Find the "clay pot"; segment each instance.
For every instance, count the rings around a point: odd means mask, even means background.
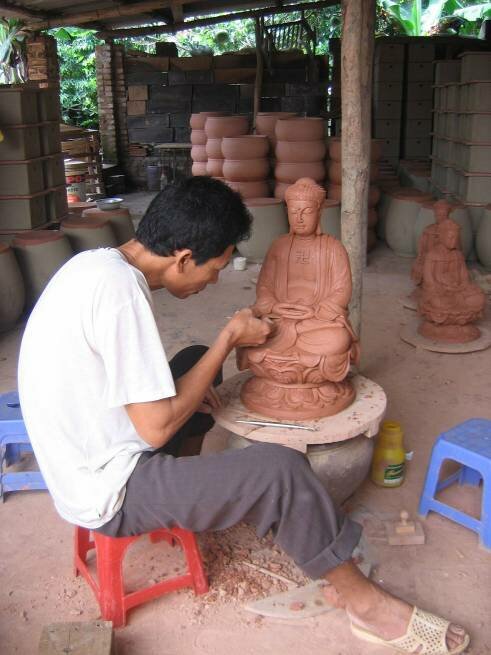
[[[219,138],[240,136],[247,134],[249,126],[249,121],[247,116],[239,115],[230,116],[208,117],[205,123],[205,131],[208,138]]]
[[[206,162],[208,158],[206,152],[206,147],[203,145],[196,145],[191,147],[191,159],[196,162]]]
[[[60,227],[61,231],[66,235],[74,252],[81,252],[86,250],[90,250],[102,247],[117,247],[118,243],[116,237],[108,220],[102,220],[95,218],[70,218],[61,222]]]
[[[326,153],[326,146],[323,140],[311,141],[285,141],[281,140],[276,143],[275,153],[278,161],[287,163],[314,162],[322,161]]]
[[[324,120],[319,117],[298,117],[294,118],[279,119],[276,124],[275,129],[275,136],[278,141],[309,141],[324,140]]]
[[[194,129],[192,130],[191,131],[190,140],[192,145],[206,145],[207,141],[207,137],[205,131],[203,130]]]
[[[49,281],[56,271],[72,257],[73,251],[67,238],[61,231],[51,230],[29,230],[17,234],[12,244],[24,281],[26,293],[26,307],[31,308],[35,303]]]
[[[323,233],[329,234],[340,240],[341,238],[341,213],[340,202],[337,200],[326,199],[322,208],[320,222],[321,228]]]
[[[70,203],[70,214],[74,214],[80,216],[81,216],[83,212],[87,209],[96,208],[96,204],[95,201],[83,201],[79,202],[74,202]]]
[[[329,158],[336,161],[341,162],[341,137],[330,137],[328,140],[328,144]],[[371,145],[370,160],[373,162],[379,160],[381,156],[381,141],[376,139],[372,141]]]
[[[249,160],[267,158],[269,151],[269,142],[267,136],[263,135],[245,135],[237,137],[227,137],[223,139],[222,146],[223,155],[226,159],[235,160]]]
[[[226,180],[242,182],[263,180],[267,177],[269,170],[269,160],[265,158],[259,159],[251,159],[237,160],[225,159],[223,166],[223,175]]]
[[[299,179],[303,177],[311,178],[317,182],[323,182],[325,177],[325,171],[324,162],[320,161],[318,162],[288,163],[278,162],[275,167],[275,177],[277,181],[290,184],[294,183]]]
[[[262,198],[267,197],[269,189],[266,181],[256,181],[240,182],[225,180],[226,184],[239,193],[244,199],[255,198]]]
[[[226,114],[223,112],[215,112],[212,111],[208,112],[202,112],[191,114],[190,121],[190,126],[193,130],[197,129],[200,130],[204,130],[205,124],[207,117],[212,116],[223,116]]]
[[[258,135],[266,135],[270,141],[273,148],[276,143],[275,129],[276,123],[281,117],[282,119],[291,118],[297,116],[294,112],[259,112],[256,117],[255,128],[255,133]]]
[[[291,185],[288,183],[284,183],[278,182],[275,184],[274,191],[274,197],[278,199],[284,200],[286,189]]]
[[[207,174],[207,163],[205,162],[193,162],[191,171],[193,176],[206,176]]]
[[[25,292],[23,279],[16,259],[13,250],[5,244],[0,243],[0,333],[12,329],[20,317],[23,310],[25,299]]]
[[[329,162],[327,170],[329,182],[331,182],[338,185],[342,183],[342,166],[340,161],[335,161],[333,160]],[[376,163],[372,163],[370,167],[370,182],[374,182],[378,178],[379,174],[378,166]]]
[[[251,236],[249,240],[238,242],[237,247],[240,254],[251,261],[262,261],[264,258],[273,240],[285,233],[288,233],[289,229],[286,207],[283,201],[273,198],[255,198],[244,201],[252,217]]]
[[[391,197],[391,192],[404,189],[398,184],[397,186],[393,186],[387,189],[381,188],[381,194],[380,199],[377,205],[378,220],[376,228],[376,232],[379,239],[385,241],[385,232],[386,216]]]
[[[223,159],[224,157],[222,150],[222,138],[209,138],[206,143],[206,153],[208,158],[215,159]]]
[[[134,238],[135,234],[134,227],[129,210],[124,207],[117,209],[111,210],[87,209],[82,214],[82,218],[101,220],[109,223],[116,240],[118,246]]]
[[[398,191],[392,192],[386,216],[385,234],[387,243],[392,250],[398,255],[404,257],[414,257],[416,253],[414,237],[414,230],[417,217],[422,203],[431,200],[431,196],[411,188]]]
[[[430,225],[435,223],[434,206],[435,201],[432,200],[425,202],[420,204],[418,213],[415,220],[414,227],[414,250],[417,254],[419,241],[424,230]],[[387,201],[386,208],[388,208],[388,203]]]
[[[223,169],[224,159],[208,159],[206,166],[207,175],[214,177],[223,177]]]
[[[491,204],[484,207],[476,236],[476,250],[479,261],[487,271],[491,271]]]

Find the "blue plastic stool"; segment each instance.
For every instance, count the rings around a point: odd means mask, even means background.
[[[491,421],[484,419],[470,419],[441,434],[434,445],[418,510],[420,515],[426,516],[429,511],[434,511],[478,533],[482,544],[487,548],[491,548]],[[483,483],[481,519],[476,519],[434,498],[436,493],[456,482],[478,486],[482,478]],[[439,472],[443,461],[449,459],[461,464],[460,470],[438,483]]]
[[[20,490],[47,490],[42,474],[38,471],[4,472],[4,468],[18,461],[23,453],[32,453],[33,451],[23,420],[17,391],[0,394],[0,498],[3,502],[5,493]]]

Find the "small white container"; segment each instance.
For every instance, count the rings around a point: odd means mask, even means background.
[[[234,270],[241,271],[246,270],[247,258],[242,256],[238,256],[234,258],[233,263]]]

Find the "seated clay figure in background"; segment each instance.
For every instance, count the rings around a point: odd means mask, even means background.
[[[418,251],[416,259],[412,267],[411,276],[417,286],[421,286],[423,281],[423,271],[425,258],[427,254],[432,248],[438,244],[438,225],[449,218],[449,213],[452,207],[446,200],[439,200],[434,203],[433,208],[435,219],[435,223],[427,226],[421,235],[418,244]]]
[[[259,316],[272,318],[277,328],[263,346],[241,349],[238,353],[238,369],[250,368],[254,375],[243,387],[241,397],[246,407],[267,416],[289,419],[313,418],[335,414],[354,401],[354,389],[346,378],[351,362],[357,362],[359,357],[359,344],[348,319],[348,306],[352,289],[351,272],[347,253],[343,245],[335,238],[320,231],[320,214],[326,191],[309,178],[302,178],[287,189],[285,196],[291,232],[275,240],[268,251],[259,276],[256,291],[257,296],[253,309]]]
[[[484,292],[471,281],[460,246],[460,226],[449,218],[438,225],[438,243],[426,255],[424,264],[422,292],[417,311],[425,318],[418,331],[423,335],[432,339],[456,343],[464,343],[479,338],[481,331],[472,323],[482,317],[486,299]]]

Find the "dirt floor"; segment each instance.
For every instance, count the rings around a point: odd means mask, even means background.
[[[128,627],[116,631],[117,655],[236,655],[382,655],[391,651],[359,641],[351,635],[346,615],[338,609],[304,621],[265,619],[243,610],[243,602],[284,590],[285,584],[246,565],[253,563],[302,584],[303,576],[268,538],[259,541],[249,527],[242,525],[223,532],[199,537],[210,578],[210,593],[200,598],[187,591],[174,593],[131,611]],[[364,279],[362,343],[363,351],[362,373],[382,385],[388,395],[388,417],[403,423],[406,449],[414,452],[404,485],[396,489],[379,489],[367,480],[349,504],[373,529],[383,519],[395,517],[403,507],[415,514],[431,448],[439,433],[471,416],[491,418],[490,391],[491,350],[465,355],[445,355],[416,350],[399,339],[399,330],[413,316],[399,301],[411,288],[408,273],[411,261],[397,258],[381,245],[370,256]],[[0,509],[0,651],[3,655],[35,653],[43,625],[59,621],[88,621],[99,617],[98,607],[86,583],[72,575],[72,527],[58,517],[46,492],[11,493]],[[479,547],[477,535],[432,513],[425,522],[427,545],[406,547],[371,546],[376,565],[371,576],[385,587],[410,601],[467,626],[473,639],[469,654],[487,655],[491,654],[491,552]],[[168,356],[190,343],[210,343],[229,315],[255,298],[251,278],[257,277],[258,265],[251,265],[242,273],[227,267],[218,284],[183,302],[162,291],[155,293],[156,316]],[[162,578],[183,568],[179,552],[161,544],[152,545],[144,538],[129,550],[125,570],[130,589]],[[22,326],[0,337],[0,393],[16,387],[16,366]],[[446,491],[447,498],[479,517],[481,489],[465,487]],[[206,438],[205,451],[220,449],[227,435],[217,427]],[[234,372],[233,357],[226,363],[226,376]],[[131,199],[137,210],[144,196]]]

